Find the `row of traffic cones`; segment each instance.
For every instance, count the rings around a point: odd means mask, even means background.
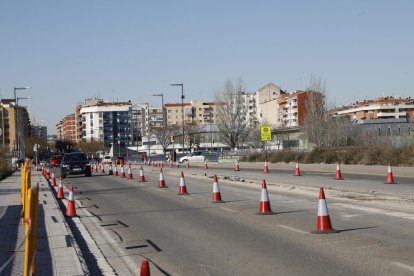
[[[333,233],[338,231],[333,229],[331,224],[326,201],[324,192],[323,188],[320,188],[319,202],[318,207],[318,216],[316,228],[312,233]],[[267,185],[265,179],[262,182],[261,196],[260,200],[259,215],[269,215],[274,214],[271,209],[269,198],[267,190]],[[220,203],[225,202],[222,200],[221,193],[219,187],[217,175],[214,175],[212,201],[212,203]],[[186,195],[188,194],[185,180],[183,171],[182,173],[181,171],[179,188],[178,195]],[[160,168],[160,176],[158,188],[167,188],[164,177],[162,168]],[[143,171],[141,166],[141,172]]]
[[[389,161],[388,166],[387,177],[385,183],[386,184],[396,184],[393,177],[391,161],[390,163]],[[337,180],[344,180],[344,178],[342,176],[340,167],[342,163],[338,162],[337,163],[335,177],[334,179]],[[301,176],[301,174],[299,166],[299,162],[300,161],[296,160],[295,165],[295,169],[294,176]],[[267,160],[265,160],[264,165],[264,173],[269,173],[268,163]],[[238,161],[236,164],[236,171],[238,171],[239,170]]]
[[[66,216],[69,217],[73,217],[77,216],[76,211],[74,199],[74,189],[72,185],[71,184],[69,191],[68,201],[66,209]],[[58,191],[56,195],[56,198],[62,200],[60,199],[65,199],[64,191],[63,190],[62,177],[59,178],[58,187]],[[56,187],[56,179],[53,171],[51,174],[50,185],[54,187],[55,185]]]
[[[317,218],[316,229],[311,232],[317,234],[330,233],[336,233],[340,231],[333,229],[330,219],[329,213],[328,211],[327,204],[323,188],[321,186],[320,190],[318,208],[318,213]],[[271,215],[275,213],[271,209],[267,188],[266,182],[264,179],[262,182],[262,186],[260,204],[259,211],[258,215]]]

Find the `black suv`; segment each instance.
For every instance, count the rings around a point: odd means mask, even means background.
[[[85,174],[85,176],[91,176],[91,168],[88,160],[86,156],[83,152],[74,152],[70,153],[66,153],[63,158],[61,162],[61,174],[62,178],[64,178],[68,175],[81,174]]]

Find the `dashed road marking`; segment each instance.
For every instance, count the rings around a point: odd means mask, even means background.
[[[237,213],[237,211],[232,209],[230,209],[226,207],[221,207],[219,208],[229,212],[236,213]]]
[[[405,213],[401,212],[389,211],[377,208],[368,207],[362,206],[358,206],[349,204],[341,203],[334,203],[334,205],[352,209],[354,209],[371,213],[373,213],[391,216],[410,220],[414,220],[414,215],[412,214]]]
[[[183,195],[179,196],[188,200],[193,200],[191,197]]]
[[[412,266],[407,265],[403,263],[397,262],[391,262],[391,264],[407,270],[411,272],[414,272],[414,267]]]
[[[294,232],[302,234],[308,234],[308,232],[303,231],[299,229],[295,228],[285,225],[277,225],[280,227]]]
[[[341,215],[341,217],[346,218],[351,218],[361,216],[364,214],[343,214],[345,215]]]

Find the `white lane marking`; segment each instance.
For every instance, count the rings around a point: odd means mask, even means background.
[[[406,213],[400,212],[398,212],[388,211],[376,208],[361,206],[357,206],[349,204],[341,203],[333,203],[333,205],[340,206],[347,208],[359,210],[364,211],[371,213],[375,213],[384,215],[396,217],[410,220],[414,220],[414,215]]]
[[[203,198],[203,199],[206,198],[200,195],[195,194],[193,195],[194,197]]]
[[[340,216],[344,217],[342,218],[349,218],[361,216],[364,214],[345,214]]]
[[[183,195],[179,196],[188,200],[193,200],[191,197]]]
[[[294,228],[286,225],[277,225],[280,227],[294,232],[302,234],[308,234],[308,233],[299,229]]]
[[[392,262],[390,263],[401,268],[403,268],[409,271],[414,272],[414,267],[412,266],[407,265],[399,262]]]
[[[237,211],[232,209],[230,209],[226,207],[221,207],[219,208],[229,212],[236,213],[237,213]]]

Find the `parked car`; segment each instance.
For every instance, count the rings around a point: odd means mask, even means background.
[[[59,155],[55,155],[51,157],[50,161],[50,165],[51,167],[60,166],[61,160],[62,160],[62,156]]]
[[[91,168],[88,160],[84,152],[73,152],[71,153],[66,153],[63,157],[61,164],[61,174],[62,178],[66,178],[67,175],[85,174],[85,176],[91,176]]]
[[[210,161],[218,161],[218,153],[214,152],[200,151],[195,151],[190,154],[179,158],[179,163],[181,163],[189,161],[190,163],[195,162],[204,162],[206,159]]]

